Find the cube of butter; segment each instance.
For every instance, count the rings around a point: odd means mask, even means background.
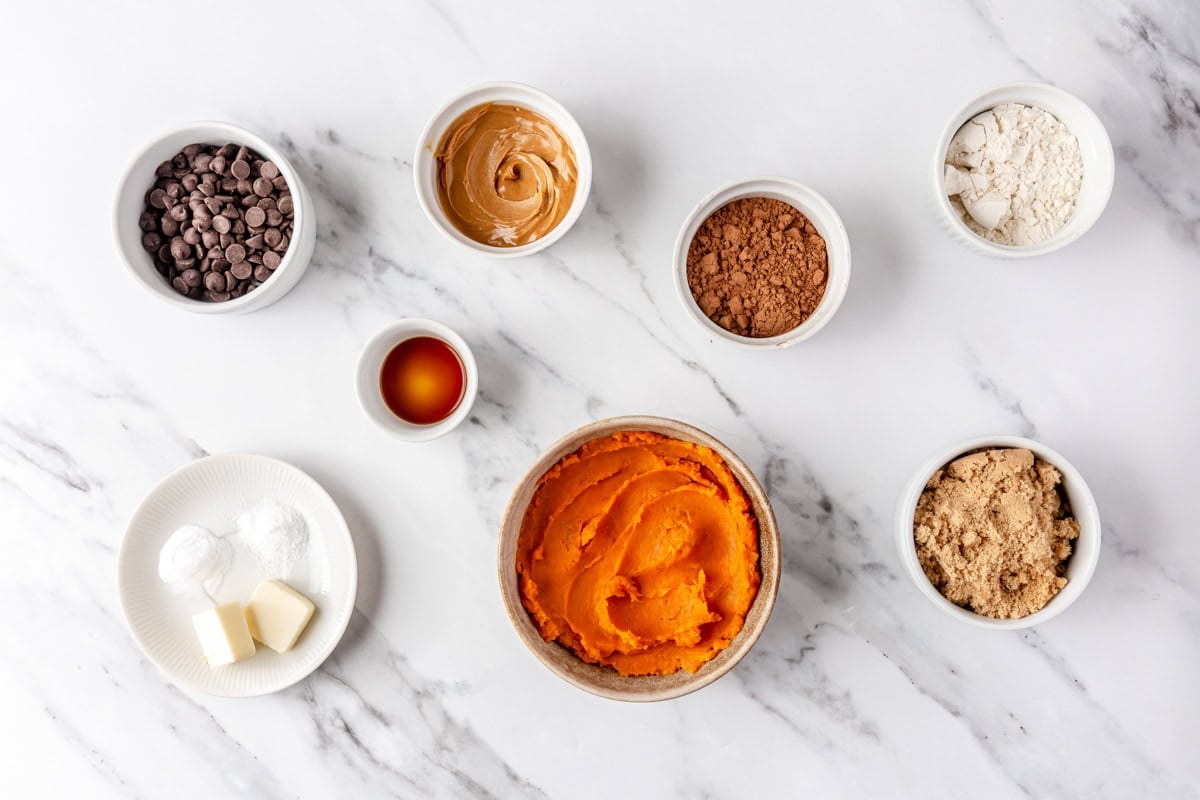
[[[232,602],[205,610],[193,616],[192,622],[206,658],[211,667],[223,666],[249,657],[255,654],[256,648],[250,633],[241,604],[236,602]]]
[[[285,653],[293,647],[313,615],[315,607],[310,600],[282,581],[276,580],[264,580],[257,586],[246,608],[246,620],[252,637],[280,654]]]

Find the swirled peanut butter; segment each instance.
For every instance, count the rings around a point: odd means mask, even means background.
[[[446,129],[436,150],[438,194],[442,210],[457,229],[475,241],[498,247],[520,246],[538,240],[555,228],[568,213],[576,193],[577,173],[574,149],[555,125],[539,113],[513,105],[486,103],[464,112]]]

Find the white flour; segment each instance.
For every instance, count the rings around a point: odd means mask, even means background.
[[[971,230],[997,244],[1013,246],[1037,245],[1057,233],[1070,219],[1082,183],[1083,165],[1078,140],[1061,121],[1043,109],[1017,104],[1005,104],[978,115],[965,124],[952,138],[945,160],[945,190],[953,206]]]

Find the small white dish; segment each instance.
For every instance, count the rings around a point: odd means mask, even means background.
[[[447,434],[464,421],[469,414],[478,392],[478,368],[472,352],[465,340],[450,328],[432,320],[409,318],[390,324],[370,339],[361,352],[356,371],[356,385],[359,402],[369,418],[386,431],[405,441],[414,442],[425,442]],[[414,424],[400,418],[389,409],[382,397],[380,378],[383,362],[390,351],[403,341],[420,336],[428,336],[442,340],[458,353],[464,367],[465,377],[463,395],[457,407],[445,420],[429,425]]]
[[[309,265],[316,243],[316,223],[313,204],[307,189],[289,160],[278,150],[261,137],[245,129],[225,122],[199,121],[180,126],[154,139],[133,158],[120,180],[114,207],[113,228],[118,251],[133,277],[156,297],[180,309],[199,314],[223,314],[242,313],[265,308],[286,295],[298,282]],[[241,297],[222,302],[210,302],[192,299],[177,293],[156,270],[152,256],[142,246],[138,221],[144,206],[144,196],[156,180],[155,169],[163,161],[171,158],[189,144],[196,143],[223,145],[230,142],[247,146],[275,164],[287,182],[293,198],[294,212],[292,238],[280,264],[268,280],[257,288]]]
[[[1002,630],[1028,628],[1047,621],[1065,611],[1083,593],[1095,570],[1101,549],[1101,525],[1096,501],[1081,474],[1061,454],[1031,439],[1014,436],[988,436],[960,442],[935,453],[917,469],[901,494],[895,520],[895,537],[901,563],[920,592],[937,607],[958,620],[981,627]],[[1080,535],[1073,543],[1066,571],[1067,584],[1040,610],[1026,617],[1015,619],[995,619],[972,612],[949,601],[929,581],[919,562],[913,530],[917,503],[929,480],[936,471],[955,459],[975,451],[1007,448],[1025,448],[1058,469],[1062,476],[1062,486],[1072,514],[1080,524]]]
[[[760,177],[733,182],[717,189],[701,200],[688,215],[676,239],[674,251],[674,279],[679,298],[691,317],[711,334],[725,340],[748,348],[767,350],[790,346],[813,336],[831,320],[842,302],[848,287],[851,269],[851,254],[848,235],[840,217],[829,202],[814,190],[800,183],[782,177]],[[778,336],[758,338],[739,335],[726,330],[713,321],[703,312],[693,296],[687,279],[687,254],[693,238],[705,220],[720,208],[733,201],[748,197],[763,197],[779,200],[793,206],[811,221],[825,241],[828,260],[828,270],[825,293],[813,314],[798,326]]]
[[[433,225],[450,239],[472,251],[500,258],[510,258],[533,254],[549,246],[564,236],[581,215],[588,198],[592,176],[592,162],[589,148],[582,129],[566,108],[544,92],[525,84],[510,82],[493,82],[470,88],[450,100],[435,113],[418,138],[414,160],[414,183],[419,204]],[[513,247],[498,247],[475,241],[461,232],[445,215],[438,196],[436,150],[447,128],[465,111],[485,103],[505,103],[532,110],[549,119],[566,138],[574,149],[577,173],[576,193],[566,216],[545,236],[527,244]]]
[[[150,492],[133,514],[124,535],[118,558],[118,589],[122,611],[133,638],[147,657],[173,682],[185,690],[229,697],[257,696],[281,690],[307,677],[327,658],[342,637],[354,609],[358,577],[355,549],[348,527],[336,504],[318,483],[298,468],[272,458],[247,453],[204,457],[172,473]],[[263,574],[251,555],[231,533],[237,514],[267,498],[292,506],[303,514],[309,529],[308,554],[286,578],[287,583],[313,601],[317,611],[294,648],[282,656],[259,644],[255,656],[226,666],[209,668],[190,620],[205,604],[194,597],[176,594],[158,575],[158,557],[163,544],[180,525],[194,523],[229,536],[235,547],[234,566],[213,594],[215,601],[246,603],[260,580],[277,576]]]
[[[967,103],[951,116],[938,140],[933,159],[933,188],[942,223],[955,239],[977,253],[998,258],[1019,258],[1037,256],[1055,251],[1078,239],[1096,223],[1109,201],[1114,180],[1115,162],[1111,142],[1102,121],[1086,103],[1064,90],[1043,83],[1013,83],[993,88]],[[1062,229],[1041,244],[1030,246],[1007,246],[988,241],[970,229],[957,214],[945,192],[945,159],[951,140],[963,125],[982,112],[1011,102],[1041,108],[1057,117],[1077,138],[1083,162],[1083,180],[1073,214]]]

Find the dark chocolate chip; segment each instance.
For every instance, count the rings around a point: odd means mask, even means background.
[[[182,258],[187,258],[192,252],[192,248],[187,246],[187,243],[182,236],[175,236],[170,242],[170,255],[177,261]]]

